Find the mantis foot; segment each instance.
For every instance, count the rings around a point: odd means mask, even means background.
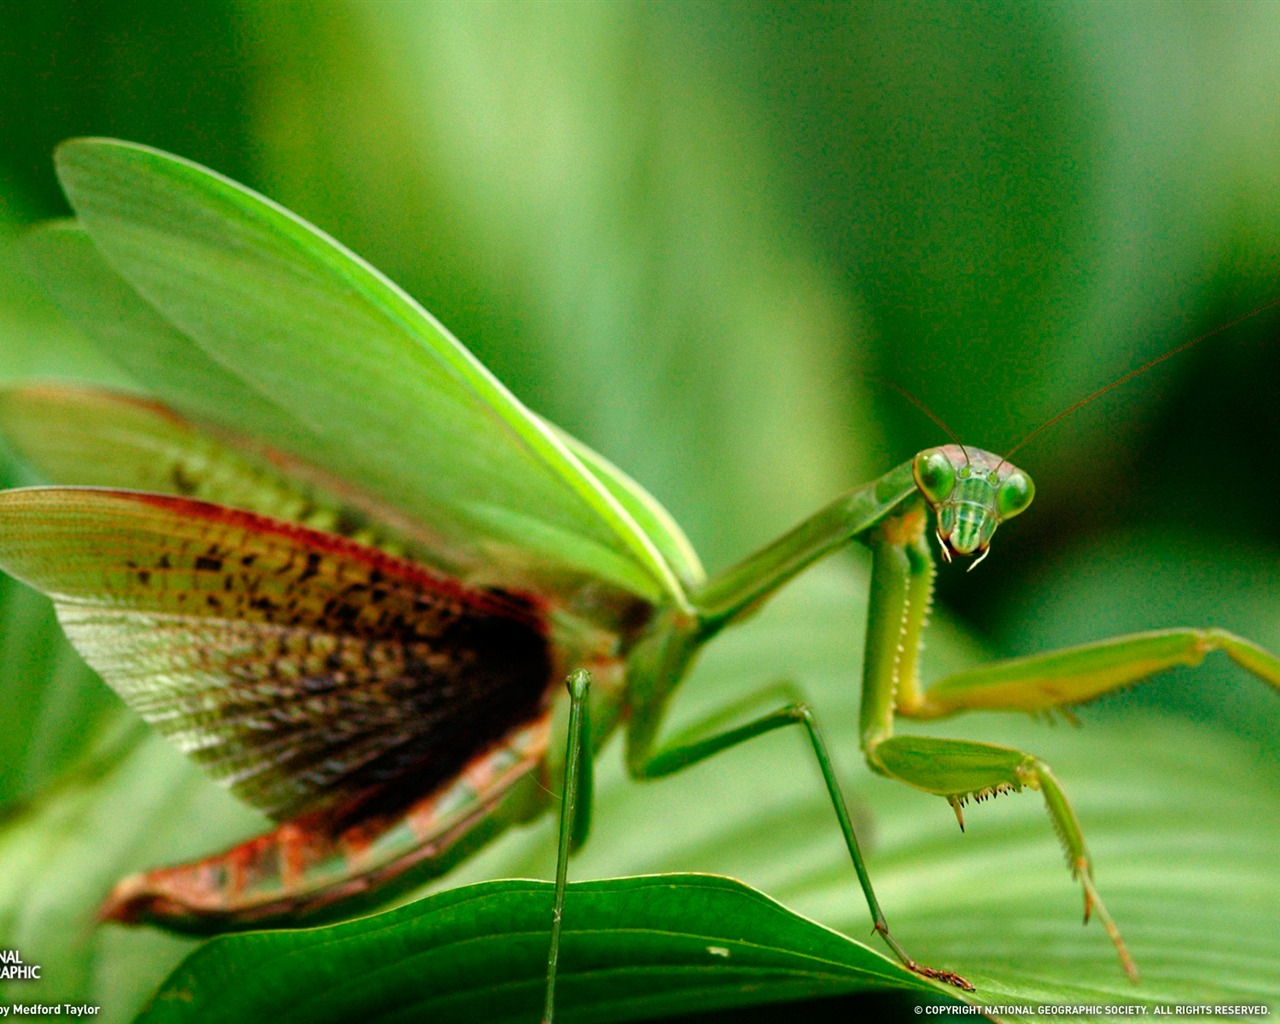
[[[975,991],[974,985],[962,976],[954,972],[937,969],[918,963],[908,956],[899,944],[890,935],[886,924],[881,919],[876,922],[874,929],[890,947],[901,962],[908,970],[921,976],[940,981],[966,991]]]
[[[932,968],[925,965],[910,962],[905,965],[913,972],[928,978],[940,981],[965,991],[975,991],[975,986],[962,976],[954,972]]]

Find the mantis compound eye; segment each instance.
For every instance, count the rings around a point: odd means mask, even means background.
[[[951,494],[955,486],[956,470],[952,461],[941,449],[935,448],[919,453],[914,460],[913,473],[916,484],[930,505],[935,507],[943,503]]]
[[[1013,470],[999,486],[996,495],[996,513],[1002,521],[1014,517],[1026,509],[1034,498],[1035,489],[1032,481],[1026,474],[1018,470]]]

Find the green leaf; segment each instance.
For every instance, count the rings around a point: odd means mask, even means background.
[[[385,915],[325,929],[247,934],[214,940],[192,955],[166,982],[138,1024],[256,1020],[303,1021],[450,1021],[529,1022],[537,1019],[546,981],[546,932],[553,887],[546,882],[507,881],[461,887]],[[578,883],[570,889],[557,992],[557,1020],[621,1021],[757,1004],[764,990],[769,1001],[835,995],[886,987],[937,995],[936,987],[859,944],[799,916],[739,882],[714,876],[672,875]]]
[[[261,439],[308,460],[441,532],[483,572],[510,585],[536,586],[550,579],[561,588],[604,580],[648,600],[682,600],[682,588],[652,542],[621,505],[539,418],[532,415],[432,317],[374,269],[308,224],[257,194],[192,163],[140,146],[104,140],[76,140],[59,148],[59,176],[94,242],[118,272],[180,332],[265,400],[285,412],[285,423]]]

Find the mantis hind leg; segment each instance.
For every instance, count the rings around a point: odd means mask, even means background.
[[[565,768],[560,820],[550,942],[549,946],[543,1022],[549,1024],[553,1022],[567,876],[568,863],[571,852],[585,840],[589,826],[592,789],[589,713],[588,701],[591,678],[586,670],[579,669],[571,674],[566,682],[570,697],[570,704]]]
[[[881,740],[867,751],[868,763],[879,773],[930,793],[942,796],[951,804],[963,830],[962,805],[969,800],[1030,788],[1041,792],[1074,878],[1081,883],[1084,893],[1084,920],[1096,913],[1114,944],[1125,973],[1135,982],[1139,974],[1118,929],[1093,884],[1092,867],[1079,822],[1058,780],[1041,759],[1018,750],[979,742],[911,736],[895,736]]]
[[[797,725],[803,728],[820,770],[834,811],[871,914],[875,930],[909,971],[970,991],[974,986],[957,973],[927,966],[914,961],[892,936],[873,890],[852,823],[825,740],[811,710],[803,701],[793,700],[784,706],[749,719],[740,725],[726,727],[726,721],[737,717],[762,698],[779,690],[776,686],[751,697],[692,727],[655,753],[651,748],[653,732],[633,729],[633,743],[628,752],[628,765],[632,776],[641,779],[654,779],[673,774],[741,743],[783,727]]]

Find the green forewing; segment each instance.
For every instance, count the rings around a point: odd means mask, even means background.
[[[456,543],[426,523],[397,512],[362,489],[288,453],[312,450],[306,425],[284,409],[269,402],[166,321],[106,263],[83,228],[73,220],[41,224],[26,235],[27,259],[64,314],[172,409],[125,395],[64,384],[16,385],[0,389],[0,430],[46,481],[57,484],[126,487],[199,498],[336,531],[380,546],[406,550],[413,558],[464,579],[528,583],[494,571],[474,545]],[[271,438],[272,447],[256,439]]]
[[[121,393],[58,383],[0,386],[0,434],[48,483],[129,489],[195,498],[336,533],[411,559],[463,580],[475,571],[439,537],[369,500],[368,496],[300,462],[260,448],[250,437],[200,429],[158,403]]]
[[[34,488],[0,493],[0,568],[52,596],[60,619],[75,647],[133,708],[245,801],[282,819],[351,800],[412,775],[414,796],[459,770],[472,754],[541,712],[551,680],[551,657],[538,610],[514,596],[469,589],[401,559],[323,532],[198,501],[142,493],[75,488]]]
[[[151,149],[109,140],[75,140],[58,150],[58,172],[76,212],[107,261],[207,361],[212,360],[257,397],[257,410],[284,410],[279,426],[267,414],[249,427],[267,443],[282,448],[367,491],[412,519],[429,524],[516,586],[572,587],[575,581],[603,581],[650,601],[683,600],[683,588],[658,548],[623,505],[541,421],[527,410],[436,321],[396,286],[324,234],[268,200],[202,167]],[[180,350],[146,370],[144,382],[185,411],[202,402],[198,378],[168,369]]]
[[[680,528],[663,506],[628,475],[585,444],[551,424],[547,424],[567,447],[610,492],[649,536],[685,588],[692,588],[704,581],[705,573],[697,553]]]
[[[145,301],[104,259],[83,227],[74,220],[45,222],[30,229],[24,239],[27,262],[66,318],[99,344],[103,351],[160,399],[197,421],[222,422],[254,437],[271,435],[274,445],[287,451],[301,445],[306,432],[303,424],[200,349]]]

